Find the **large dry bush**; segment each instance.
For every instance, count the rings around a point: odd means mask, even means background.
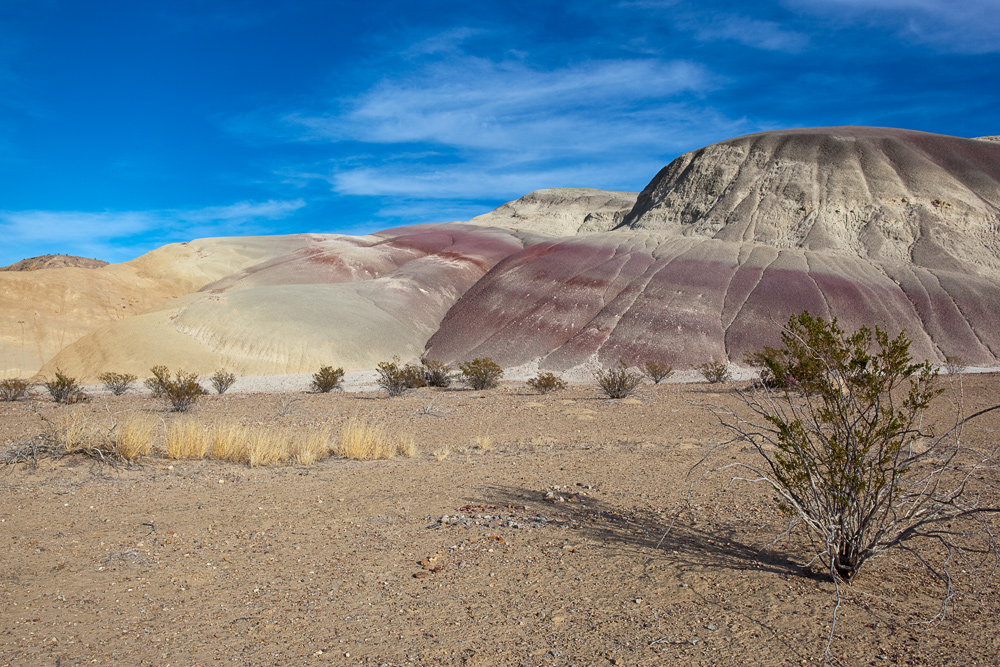
[[[534,377],[529,379],[526,384],[531,388],[539,393],[543,394],[566,389],[568,385],[562,378],[550,372],[540,372]]]
[[[154,397],[163,399],[170,403],[172,410],[176,412],[187,412],[205,392],[204,388],[199,384],[199,375],[179,370],[171,377],[171,373],[166,366],[154,366],[151,371],[152,376],[143,383],[150,390]]]
[[[791,528],[802,527],[815,547],[812,558],[823,563],[833,581],[854,579],[869,560],[892,549],[906,550],[926,566],[952,592],[951,583],[958,570],[990,573],[1000,562],[1000,552],[987,516],[1000,510],[985,499],[991,498],[989,472],[997,466],[997,444],[988,442],[984,450],[962,441],[963,424],[999,406],[965,417],[937,436],[924,424],[926,410],[942,390],[937,387],[937,372],[927,362],[915,363],[909,354],[910,340],[902,333],[894,339],[877,327],[846,334],[836,324],[804,313],[792,317],[782,332],[781,348],[766,348],[756,356],[773,377],[795,379],[776,390],[762,383],[738,392],[745,410],[723,412],[724,424],[735,433],[739,446],[749,443],[756,453],[756,462],[729,464],[719,469],[747,468],[747,479],[769,485],[781,509],[791,517]]]
[[[313,375],[312,382],[312,387],[314,391],[321,393],[328,393],[334,390],[340,390],[345,374],[344,368],[334,368],[331,366],[323,366]]]

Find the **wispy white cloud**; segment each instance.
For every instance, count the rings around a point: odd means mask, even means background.
[[[75,253],[116,261],[133,257],[138,247],[148,248],[170,242],[206,236],[237,235],[262,231],[263,223],[287,217],[306,205],[300,199],[289,201],[240,202],[231,205],[189,209],[168,209],[144,211],[109,211],[99,212],[28,210],[24,211],[0,211],[0,233],[5,239],[5,248],[1,262],[8,263],[20,259],[21,248],[41,248],[50,253],[67,252],[69,248]]]
[[[805,11],[820,15],[837,23],[865,22],[871,24],[887,26],[904,39],[929,46],[939,51],[955,53],[1000,53],[1000,2],[993,0],[785,0],[784,4],[793,11]]]
[[[300,187],[314,178],[328,182],[336,193],[348,195],[477,199],[514,197],[541,187],[574,186],[639,189],[662,165],[650,159],[650,148],[655,146],[665,159],[697,142],[718,140],[747,129],[741,119],[731,120],[700,103],[702,96],[720,85],[704,66],[684,60],[629,59],[592,61],[555,69],[541,69],[519,60],[498,61],[450,54],[418,70],[383,79],[358,95],[331,103],[326,110],[316,108],[279,114],[277,136],[302,142],[349,144],[354,154],[365,153],[365,159],[347,158],[332,166],[312,164],[279,172],[286,182]],[[268,132],[258,115],[241,118],[238,131]]]
[[[691,26],[697,38],[702,41],[710,41],[725,40],[738,42],[744,45],[763,50],[796,53],[801,51],[809,45],[809,39],[805,34],[784,27],[777,22],[747,18],[736,15],[721,15],[708,20],[703,19]]]

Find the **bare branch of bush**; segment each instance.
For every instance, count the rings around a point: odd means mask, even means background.
[[[598,369],[594,374],[595,379],[601,389],[609,398],[616,399],[626,398],[634,392],[642,382],[643,374],[632,370],[620,359],[618,365],[610,369]]]
[[[57,459],[65,454],[65,449],[53,440],[48,434],[41,433],[11,444],[7,450],[0,455],[0,464],[11,466],[23,463],[28,465],[32,468],[37,468],[39,460],[50,458]]]
[[[961,357],[955,356],[946,356],[944,367],[948,375],[957,375],[965,372],[967,368],[967,364]]]
[[[138,379],[134,374],[112,372],[108,371],[99,375],[98,378],[109,392],[116,396],[120,396],[126,393]]]

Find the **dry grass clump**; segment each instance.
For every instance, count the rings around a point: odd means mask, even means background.
[[[346,422],[341,430],[337,451],[338,455],[348,459],[359,460],[390,459],[398,455],[412,457],[415,452],[415,446],[412,436],[391,436],[382,424],[373,423],[359,417],[353,417]]]
[[[288,458],[294,462],[303,465],[309,465],[330,455],[331,451],[330,442],[330,429],[326,427],[318,431],[295,432],[288,440]]]
[[[448,457],[450,453],[450,449],[446,446],[433,451],[432,455],[437,462],[441,462]]]
[[[89,423],[80,412],[74,412],[67,415],[63,415],[52,425],[51,436],[57,444],[63,448],[67,454],[83,454],[102,462],[114,465],[124,463],[134,463],[151,452],[157,424],[156,419],[146,413],[132,412],[126,413],[123,418],[112,417],[110,426],[106,428],[94,423]]]
[[[173,422],[166,429],[166,449],[167,457],[171,459],[200,459],[205,457],[213,440],[213,435],[202,424],[194,420],[186,419]]]
[[[474,439],[474,447],[481,451],[493,451],[493,444],[491,436],[488,434],[477,436]]]
[[[157,420],[147,413],[129,412],[122,421],[113,426],[109,434],[110,443],[117,454],[125,461],[131,463],[142,457],[150,454],[157,426]]]

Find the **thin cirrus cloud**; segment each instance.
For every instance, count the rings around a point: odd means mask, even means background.
[[[147,245],[151,248],[166,242],[203,236],[241,234],[254,231],[256,223],[288,217],[306,205],[302,199],[288,201],[240,202],[230,205],[181,210],[173,209],[142,211],[111,211],[99,212],[34,210],[18,211],[0,211],[0,231],[6,239],[6,254],[21,252],[21,248],[41,249],[49,253],[61,253],[72,247],[74,254],[83,254],[113,261],[128,260],[135,254],[132,248]]]
[[[993,0],[797,0],[784,0],[784,4],[793,11],[803,11],[830,19],[837,23],[863,22],[889,27],[902,39],[927,46],[941,52],[975,54],[1000,52],[1000,2]]]
[[[336,112],[295,112],[282,116],[283,131],[301,141],[368,144],[375,158],[365,165],[341,165],[324,177],[338,194],[354,195],[478,199],[517,196],[542,187],[580,186],[630,190],[641,186],[659,166],[660,155],[647,161],[634,159],[638,150],[654,145],[667,152],[707,137],[711,141],[743,126],[702,105],[698,98],[718,84],[704,66],[682,60],[664,62],[650,59],[594,61],[560,69],[540,70],[520,61],[499,62],[475,57],[448,58],[405,76],[384,79],[371,88],[339,104]]]
[[[809,44],[808,36],[798,31],[786,29],[776,22],[748,18],[736,15],[723,15],[708,21],[702,21],[692,27],[697,38],[702,41],[730,40],[751,47],[768,51],[795,53],[802,52]]]

